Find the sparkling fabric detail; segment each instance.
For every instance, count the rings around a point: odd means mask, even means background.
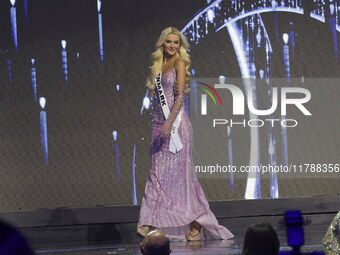
[[[325,236],[323,239],[323,245],[325,249],[325,253],[328,255],[333,255],[340,254],[340,244],[339,246],[340,238],[340,211],[339,211],[332,221],[330,226],[329,227]]]
[[[142,200],[138,225],[151,225],[164,231],[171,240],[186,240],[184,235],[190,231],[190,223],[195,220],[201,224],[207,231],[207,238],[222,239],[228,239],[233,237],[233,234],[223,226],[219,225],[215,216],[211,211],[207,200],[195,173],[192,157],[193,135],[191,124],[188,115],[184,109],[178,132],[184,148],[176,154],[172,154],[169,150],[169,145],[170,137],[163,139],[160,136],[162,126],[165,120],[159,100],[156,96],[153,100],[152,141],[150,146],[151,156],[151,167],[150,172],[145,189],[145,193]],[[175,100],[176,69],[173,69],[162,77],[162,84],[169,106],[170,110],[172,110]],[[201,238],[203,238],[203,231],[201,231]],[[180,105],[183,108],[185,104]]]

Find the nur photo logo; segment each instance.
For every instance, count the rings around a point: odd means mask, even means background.
[[[299,122],[295,119],[286,119],[288,108],[296,114],[296,111],[303,116],[312,116],[312,114],[308,109],[307,104],[311,99],[311,92],[307,89],[302,87],[282,85],[280,82],[276,81],[277,84],[268,85],[267,83],[254,78],[234,80],[232,80],[234,84],[225,82],[225,78],[223,76],[219,78],[219,83],[209,82],[204,82],[197,79],[196,84],[196,88],[202,91],[199,98],[201,113],[202,116],[207,115],[212,113],[213,109],[208,109],[208,94],[216,107],[218,104],[216,99],[218,99],[220,106],[228,113],[232,112],[232,116],[236,116],[241,117],[246,115],[246,105],[250,115],[257,118],[251,118],[247,122],[245,118],[241,121],[233,121],[233,119],[219,118],[214,118],[212,124],[214,128],[217,125],[223,125],[227,124],[231,126],[238,125],[253,127],[263,127],[266,121],[270,125],[274,126],[276,122],[280,122],[281,126],[288,127],[296,127]],[[264,86],[268,86],[268,91],[265,98],[257,96],[256,90],[252,89],[256,86],[256,82]],[[268,102],[267,107],[259,107],[257,102]],[[232,109],[226,104],[222,104],[222,99],[226,102],[232,102]],[[272,118],[274,113],[279,114],[279,118]],[[242,87],[247,88],[248,93],[243,93]],[[259,116],[263,117],[260,120]]]

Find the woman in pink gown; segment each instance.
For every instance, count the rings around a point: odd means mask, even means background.
[[[156,44],[157,49],[152,55],[153,64],[150,68],[150,75],[147,81],[147,87],[153,95],[152,103],[153,109],[151,155],[151,168],[141,205],[137,234],[144,237],[151,230],[155,228],[163,230],[171,240],[185,238],[189,241],[200,240],[203,231],[206,238],[225,239],[233,238],[233,234],[223,226],[219,225],[216,218],[212,212],[196,175],[192,158],[193,134],[191,124],[185,108],[184,95],[188,91],[190,59],[187,50],[189,46],[183,34],[174,27],[167,27],[162,33]],[[170,135],[172,126],[178,114],[182,114],[178,132],[183,148],[175,153],[169,151]],[[161,79],[163,90],[169,106],[170,112],[169,119],[165,119],[155,86],[154,78],[160,72],[164,73]]]

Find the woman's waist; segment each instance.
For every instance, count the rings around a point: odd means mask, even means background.
[[[152,122],[155,123],[164,123],[166,119],[165,118],[162,108],[158,109],[155,109],[154,107]],[[186,110],[184,106],[181,107],[182,111],[182,114],[181,119],[188,119],[188,116]],[[180,114],[179,112],[178,114]]]

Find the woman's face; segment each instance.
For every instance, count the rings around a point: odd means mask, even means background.
[[[172,56],[176,54],[176,51],[178,51],[180,47],[180,39],[178,35],[170,34],[166,37],[166,38],[163,44],[163,48],[164,52],[165,53],[170,56]]]

